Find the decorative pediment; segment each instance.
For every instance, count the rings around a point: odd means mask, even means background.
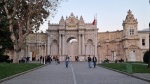
[[[69,28],[76,28],[78,23],[78,19],[76,18],[75,17],[73,13],[70,14],[72,15],[68,16],[70,17],[66,19],[66,26]]]
[[[130,10],[129,10],[127,14],[126,18],[123,22],[123,24],[129,23],[133,23],[137,24],[137,22],[138,24],[137,19],[134,18],[134,16]]]

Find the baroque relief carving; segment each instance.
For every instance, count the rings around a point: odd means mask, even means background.
[[[54,41],[52,40],[57,40],[58,42],[58,35],[50,35],[50,42]]]
[[[68,27],[69,28],[77,27],[78,21],[77,17],[76,19],[73,13],[71,13],[71,14],[67,20],[66,19],[66,24]]]
[[[87,44],[87,40],[91,39],[94,43],[94,38],[95,38],[93,34],[86,34],[85,37],[85,41]]]

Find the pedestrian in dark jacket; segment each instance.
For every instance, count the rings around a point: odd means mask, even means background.
[[[96,65],[97,59],[94,55],[92,59],[94,67],[95,69]]]
[[[91,58],[89,54],[88,60],[88,64],[89,68],[93,68],[91,66]]]
[[[69,60],[70,59],[68,55],[67,55],[65,59],[66,67],[67,68],[68,68]]]

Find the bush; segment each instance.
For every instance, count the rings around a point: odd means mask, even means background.
[[[143,61],[146,63],[149,63],[150,55],[149,51],[146,51],[143,57]]]
[[[7,55],[1,55],[0,58],[0,63],[4,62],[8,62],[7,61],[9,58],[9,56]]]
[[[143,61],[148,64],[148,68],[150,69],[150,52],[148,51],[146,51],[143,57]]]

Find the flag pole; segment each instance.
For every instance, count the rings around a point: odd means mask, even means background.
[[[97,12],[96,14],[96,22],[97,20]]]
[[[97,22],[97,13],[95,13],[94,17],[96,24]]]

